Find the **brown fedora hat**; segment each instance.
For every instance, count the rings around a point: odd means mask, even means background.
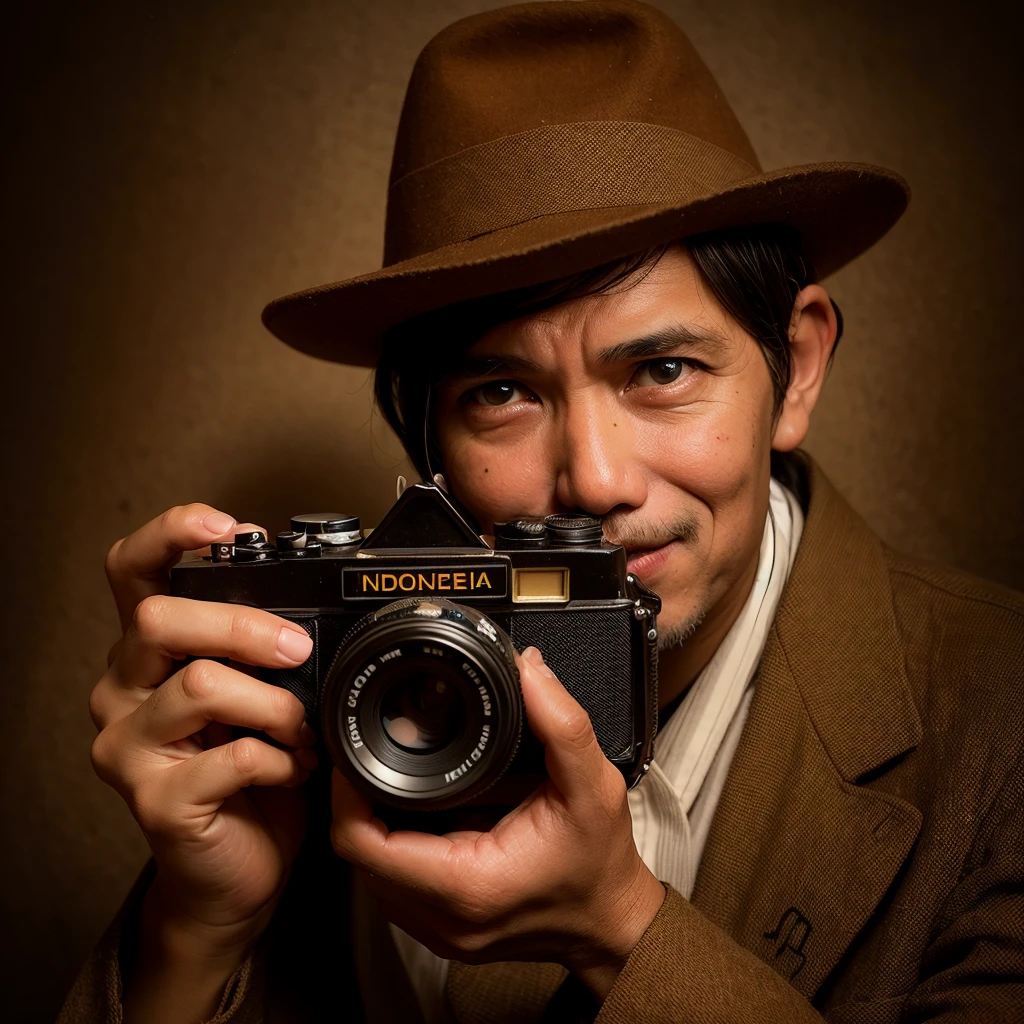
[[[277,299],[264,309],[263,322],[276,336],[301,351],[333,361],[375,366],[382,332],[405,320],[449,304],[560,278],[681,237],[744,224],[784,224],[796,229],[819,276],[825,277],[870,247],[898,220],[910,196],[906,181],[891,171],[868,164],[831,162],[763,172],[749,141],[708,69],[682,31],[662,12],[637,0],[563,0],[502,8],[459,20],[431,39],[416,62],[405,98],[390,175],[383,269]]]

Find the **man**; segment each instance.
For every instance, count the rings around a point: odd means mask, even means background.
[[[807,431],[841,325],[818,281],[877,241],[904,209],[905,184],[879,167],[829,164],[764,173],[711,77],[681,32],[655,9],[627,0],[510,7],[457,22],[427,45],[410,84],[393,161],[384,270],[272,303],[264,319],[283,340],[322,357],[377,366],[379,401],[423,472],[438,469],[485,529],[510,516],[576,509],[601,517],[606,535],[628,548],[632,570],[662,594],[661,731],[653,769],[631,794],[601,752],[587,718],[533,648],[518,658],[529,726],[545,746],[549,781],[490,831],[434,836],[389,830],[335,772],[330,825],[316,784],[312,734],[294,697],[207,657],[273,667],[301,665],[311,650],[305,633],[264,611],[166,598],[166,568],[183,552],[234,534],[235,520],[203,505],[175,509],[114,546],[107,566],[126,632],[93,696],[96,770],[124,795],[152,847],[155,860],[68,999],[64,1019],[187,1020],[542,1020],[836,1020],[1011,1019],[1024,1003],[1021,709],[1024,601],[1004,589],[903,558],[881,545],[798,448]],[[277,744],[231,737],[231,725],[264,730]]]

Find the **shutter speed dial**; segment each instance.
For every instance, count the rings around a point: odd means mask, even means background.
[[[579,545],[600,544],[602,537],[602,527],[599,519],[581,514],[556,514],[545,517],[545,523],[555,544],[570,546]]]
[[[524,518],[501,523],[496,523],[494,527],[495,539],[513,547],[542,547],[548,544],[548,533],[546,525],[542,519]]]
[[[340,513],[308,513],[292,517],[290,521],[291,530],[294,534],[307,537],[305,545],[314,539],[327,546],[342,546],[362,542],[359,517]],[[294,548],[306,546],[299,541]]]
[[[319,557],[322,552],[322,543],[314,536],[292,531],[278,533],[276,540],[279,558],[310,558]]]

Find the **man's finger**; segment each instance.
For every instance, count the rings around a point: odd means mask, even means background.
[[[159,685],[169,674],[172,660],[183,660],[186,656],[228,658],[249,665],[271,668],[293,668],[306,661],[312,650],[312,640],[302,626],[263,610],[244,605],[199,601],[154,594],[139,603],[111,670],[112,681],[128,688]]]
[[[263,731],[280,742],[294,747],[311,745],[314,741],[312,730],[305,726],[305,709],[297,697],[285,689],[253,678],[239,671],[213,661],[196,660],[177,672],[130,715],[124,726],[130,736],[127,742],[136,747],[149,748],[179,741],[199,732],[212,722]]]
[[[247,786],[292,786],[300,784],[308,778],[315,761],[311,751],[302,751],[296,754],[276,748],[253,737],[244,737],[195,755],[166,772],[161,781],[161,791],[176,802],[195,806],[223,801]]]
[[[168,570],[180,558],[182,553],[233,536],[236,526],[234,518],[205,504],[195,503],[171,508],[133,533],[114,544],[107,556],[106,571],[117,605],[123,628],[127,628],[136,604],[147,595],[166,592]]]
[[[601,792],[598,784],[608,763],[597,741],[591,722],[584,709],[567,691],[544,661],[540,651],[533,647],[526,649],[519,659],[520,681],[530,729],[545,747],[545,765],[551,781],[567,801],[582,808],[600,798]]]

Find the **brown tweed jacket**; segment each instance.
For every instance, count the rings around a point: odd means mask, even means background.
[[[812,461],[801,459],[790,485],[802,491],[808,516],[799,552],[762,659],[753,705],[713,823],[691,903],[672,890],[597,1014],[598,1024],[826,1020],[835,1024],[941,1021],[1024,1022],[1024,597],[993,584],[913,560],[888,549],[843,500]],[[384,935],[350,934],[351,906],[347,873],[321,844],[297,865],[284,902],[262,947],[235,976],[216,1020],[241,1024],[362,1020],[364,1012],[353,965],[387,946]],[[556,964],[502,964],[474,967],[452,964],[447,988],[452,1015],[461,1024],[580,1019],[588,1015],[580,994]],[[134,911],[143,880],[77,980],[63,1011],[61,1022],[120,1021],[118,955],[131,956]],[[395,1019],[415,1021],[419,1012],[393,952],[368,967],[388,991]]]

